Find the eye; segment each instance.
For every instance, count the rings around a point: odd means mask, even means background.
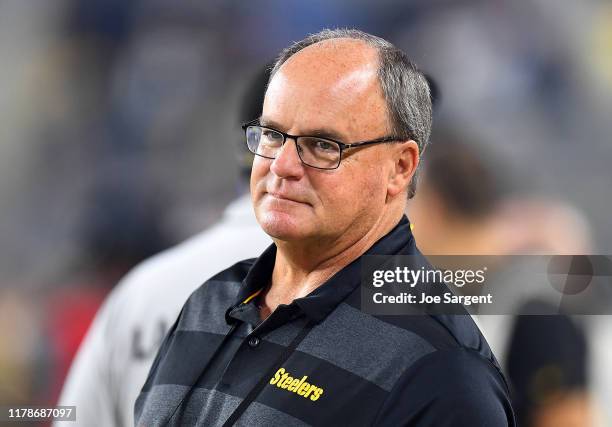
[[[314,145],[317,150],[324,151],[328,151],[337,150],[336,146],[334,143],[324,140],[314,140]]]
[[[283,135],[276,131],[268,129],[263,128],[262,130],[260,143],[270,146],[282,146],[284,138]]]
[[[263,129],[262,132],[262,136],[270,140],[282,140],[282,135],[275,131],[266,129]]]

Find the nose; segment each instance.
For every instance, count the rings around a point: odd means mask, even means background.
[[[282,178],[290,178],[297,179],[301,178],[304,172],[304,166],[299,158],[297,144],[295,139],[288,138],[283,145],[275,158],[272,162],[270,169],[274,174]]]

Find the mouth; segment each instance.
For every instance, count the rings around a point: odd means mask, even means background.
[[[275,199],[279,200],[301,204],[305,204],[308,205],[308,203],[298,200],[295,199],[287,195],[281,193],[275,192],[267,192],[266,194]]]

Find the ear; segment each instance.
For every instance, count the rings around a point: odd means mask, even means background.
[[[415,173],[418,166],[420,157],[419,152],[419,148],[416,142],[411,139],[402,143],[392,144],[393,151],[392,156],[393,160],[393,164],[389,174],[387,190],[387,197],[392,198],[405,191],[408,187]]]

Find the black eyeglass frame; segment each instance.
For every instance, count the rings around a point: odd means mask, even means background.
[[[281,147],[286,143],[287,139],[293,139],[296,144],[296,150],[297,148],[297,138],[314,138],[334,143],[338,145],[340,149],[339,157],[337,165],[333,168],[324,168],[310,165],[304,162],[298,149],[297,151],[300,161],[306,166],[322,170],[334,170],[339,168],[344,150],[356,147],[368,145],[398,141],[402,141],[406,139],[395,136],[390,136],[347,144],[328,138],[312,135],[292,135],[271,127],[260,125],[260,119],[258,118],[242,124],[241,127],[245,133],[245,139],[248,127],[255,126],[276,132],[283,136],[283,140]],[[247,140],[247,148],[255,155],[269,159],[275,159],[275,157],[268,157],[251,151]]]

